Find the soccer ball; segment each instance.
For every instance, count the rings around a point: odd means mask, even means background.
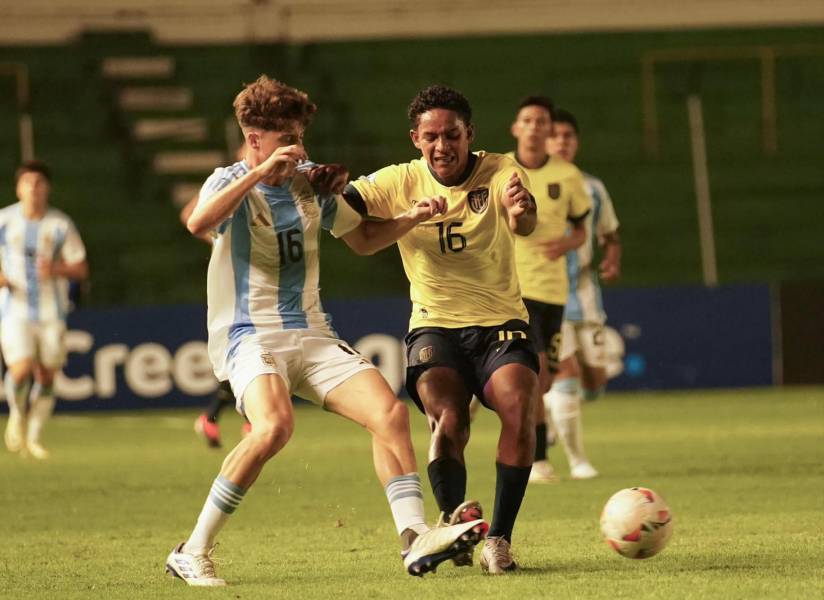
[[[652,490],[641,487],[634,487],[618,491],[608,500],[603,509],[600,520],[600,527],[606,541],[616,552],[625,557],[639,559],[649,558],[663,550],[672,534],[673,527],[672,516],[663,498]]]

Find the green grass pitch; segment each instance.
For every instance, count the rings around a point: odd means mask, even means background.
[[[448,562],[422,580],[406,575],[399,560],[397,540],[382,490],[372,472],[368,435],[348,422],[308,405],[297,408],[295,435],[285,450],[271,462],[218,539],[218,571],[232,586],[218,591],[189,588],[163,573],[164,556],[190,531],[225,452],[209,450],[192,434],[193,411],[57,415],[44,435],[54,457],[43,463],[0,452],[0,598],[274,598],[325,599],[404,598],[425,599],[484,598],[822,598],[824,590],[824,388],[708,392],[613,394],[585,408],[585,435],[591,459],[603,475],[597,480],[530,487],[515,532],[513,548],[522,571],[502,577],[483,576],[478,567],[457,569]],[[664,496],[674,513],[674,535],[667,550],[655,558],[638,562],[615,555],[601,540],[597,522],[602,505],[614,491],[636,485],[650,486]],[[469,496],[481,500],[491,518],[497,421],[487,410],[477,418],[468,450]],[[423,416],[413,412],[413,433],[420,465],[424,465],[428,436]],[[240,419],[228,413],[222,422],[226,443],[239,438]],[[551,453],[562,474],[568,473],[558,448]],[[438,516],[426,484],[428,518]]]

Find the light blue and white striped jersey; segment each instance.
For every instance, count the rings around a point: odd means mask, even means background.
[[[578,248],[567,253],[567,270],[570,286],[564,317],[568,321],[604,323],[606,319],[597,271],[592,269],[592,262],[595,243],[604,236],[617,230],[619,225],[610,196],[601,180],[583,172],[586,187],[592,199],[592,209],[585,221],[586,235],[585,242]]]
[[[0,210],[0,269],[11,285],[0,289],[0,318],[4,320],[12,318],[25,319],[36,322],[65,320],[69,304],[68,295],[69,281],[65,278],[52,278],[41,281],[38,277],[37,266],[38,258],[46,258],[54,261],[59,260],[73,265],[86,259],[86,250],[77,230],[70,218],[62,212],[50,207],[40,220],[30,220],[24,217],[20,204],[16,203]]]
[[[280,186],[274,187],[260,183],[246,195],[234,213],[216,228],[207,279],[209,352],[217,378],[228,380],[228,363],[244,338],[260,330],[316,329],[331,332],[331,317],[323,310],[319,295],[319,238],[321,228],[328,230],[337,238],[359,226],[362,217],[340,196],[316,196],[305,176],[299,172]],[[199,199],[201,203],[249,171],[248,165],[243,161],[216,170],[203,185]],[[303,163],[298,171],[308,169],[312,164]]]

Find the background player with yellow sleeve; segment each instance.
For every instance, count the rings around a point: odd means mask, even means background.
[[[603,391],[607,381],[606,364],[607,360],[604,341],[604,325],[606,321],[599,280],[613,282],[621,275],[621,244],[618,231],[619,224],[610,196],[601,180],[584,172],[585,181],[593,201],[593,210],[586,220],[587,240],[581,247],[567,255],[567,262],[570,290],[562,326],[563,338],[560,354],[560,368],[550,391],[551,405],[567,416],[563,421],[554,417],[557,436],[562,442],[573,476],[579,478],[596,476],[597,472],[590,464],[584,451],[581,412],[581,399],[595,400]],[[555,110],[553,134],[546,146],[550,154],[571,162],[575,160],[579,146],[579,130],[576,118],[566,110]],[[601,262],[595,267],[593,256],[596,243],[602,248]]]
[[[440,197],[446,199],[447,210],[410,231],[397,241],[410,285],[413,309],[407,341],[407,391],[428,419],[432,433],[427,472],[444,521],[453,522],[464,519],[464,514],[479,516],[480,505],[465,501],[467,475],[463,452],[469,438],[469,403],[473,393],[499,416],[501,429],[496,458],[497,477],[494,515],[480,561],[486,571],[497,575],[517,568],[510,551],[511,534],[525,491],[534,455],[534,407],[537,397],[538,360],[528,334],[528,315],[523,303],[515,270],[514,239],[531,233],[535,226],[535,203],[526,186],[528,177],[513,159],[500,154],[469,151],[474,136],[469,101],[454,89],[434,85],[419,92],[408,108],[413,143],[423,157],[405,164],[388,166],[347,186],[343,194],[352,205],[374,217],[390,219],[422,200]],[[471,565],[471,554],[456,558],[456,564]]]
[[[585,240],[584,220],[591,209],[591,201],[581,173],[575,166],[559,157],[550,157],[546,150],[546,142],[552,133],[552,103],[548,98],[537,96],[526,97],[520,104],[511,131],[517,142],[516,152],[510,154],[527,172],[537,205],[538,223],[532,236],[516,238],[516,266],[523,297],[528,311],[531,332],[539,353],[541,367],[539,379],[540,389],[547,411],[554,412],[549,405],[549,392],[554,374],[558,370],[562,319],[569,288],[565,253],[582,245]],[[536,405],[536,449],[530,481],[539,482],[554,481],[556,477],[547,459],[546,450],[547,429],[545,414],[540,402]],[[571,233],[566,235],[567,228],[571,223]]]

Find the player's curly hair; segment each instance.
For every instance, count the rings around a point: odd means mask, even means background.
[[[51,182],[51,170],[45,162],[38,160],[30,160],[23,163],[16,169],[15,176],[15,184],[17,183],[22,175],[26,173],[32,172],[41,174],[47,181]]]
[[[246,85],[244,89],[237,95],[233,103],[237,120],[241,127],[254,127],[269,131],[277,131],[285,129],[288,122],[296,121],[305,127],[311,122],[312,117],[317,109],[317,105],[310,101],[306,93],[291,87],[277,80],[271,79],[267,75],[262,75],[254,82]]]
[[[439,108],[454,111],[459,116],[466,126],[471,125],[472,110],[466,97],[455,89],[441,85],[432,85],[417,93],[409,105],[407,113],[410,122],[413,128],[417,127],[420,115],[430,110]]]

